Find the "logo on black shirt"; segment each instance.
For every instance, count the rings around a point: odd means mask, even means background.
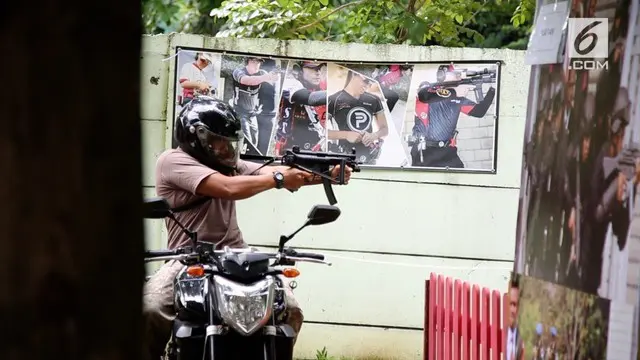
[[[368,130],[371,125],[373,116],[371,112],[365,108],[361,107],[353,107],[347,114],[347,124],[350,130],[355,131],[363,131]]]
[[[446,98],[450,97],[451,95],[451,91],[445,88],[440,88],[436,90],[436,94],[441,97]]]

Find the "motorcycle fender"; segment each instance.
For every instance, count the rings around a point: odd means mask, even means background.
[[[295,337],[296,334],[294,330],[290,325],[286,324],[283,324],[278,326],[280,329],[283,335],[288,338],[292,338]]]

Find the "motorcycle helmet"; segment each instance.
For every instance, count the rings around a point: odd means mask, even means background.
[[[231,106],[224,102],[208,96],[197,96],[181,110],[176,120],[174,128],[174,136],[179,147],[188,154],[204,165],[226,175],[230,175],[234,173],[243,147],[244,137],[241,126],[241,121]]]

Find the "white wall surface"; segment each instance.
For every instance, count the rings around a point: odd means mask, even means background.
[[[307,263],[299,265],[301,272],[295,293],[304,311],[306,321],[296,347],[297,356],[315,359],[315,351],[325,346],[331,355],[358,356],[377,355],[383,358],[421,359],[425,280],[432,271],[496,289],[506,289],[514,254],[514,243],[528,85],[529,69],[523,62],[524,52],[507,50],[341,44],[319,42],[208,38],[194,35],[174,34],[143,37],[142,66],[142,117],[145,196],[154,196],[154,169],[156,157],[171,143],[172,107],[174,76],[174,60],[161,61],[174,54],[176,46],[204,47],[209,49],[242,51],[277,56],[359,61],[420,61],[503,60],[500,86],[497,174],[468,174],[366,169],[354,176],[349,186],[334,187],[343,216],[336,222],[325,226],[305,229],[290,245],[303,249],[318,249],[334,264],[330,267]],[[302,222],[312,205],[326,202],[322,186],[299,190],[295,195],[285,191],[271,191],[238,203],[238,218],[246,240],[252,245],[267,247],[276,245],[280,234],[289,232]],[[146,220],[146,240],[148,248],[162,248],[167,238],[162,221]]]

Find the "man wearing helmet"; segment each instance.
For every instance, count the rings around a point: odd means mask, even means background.
[[[276,135],[276,155],[280,155],[286,148],[290,148],[296,145],[302,149],[314,151],[324,150],[326,110],[326,79],[322,72],[326,68],[326,64],[309,61],[302,61],[294,63],[291,73],[284,81],[280,107],[280,118]]]
[[[305,185],[322,183],[312,175],[297,169],[280,166],[268,166],[264,167],[239,159],[244,140],[241,121],[229,104],[209,97],[195,97],[180,113],[175,123],[174,134],[179,148],[166,150],[156,161],[156,193],[166,199],[173,208],[178,221],[191,230],[197,232],[199,239],[215,243],[217,248],[228,247],[247,247],[237,222],[235,200],[245,199],[267,190],[284,188],[294,191]],[[143,300],[145,323],[145,337],[148,359],[156,360],[162,355],[170,335],[172,321],[174,317],[173,300],[173,280],[183,265],[177,261],[168,261],[145,284]],[[303,315],[290,291],[286,288],[285,297],[288,309],[286,321],[298,333],[302,325]],[[166,221],[168,233],[168,248],[173,249],[188,245],[190,240],[173,221]],[[345,168],[346,179],[350,178],[351,168]],[[334,167],[332,176],[337,177],[340,168]]]

